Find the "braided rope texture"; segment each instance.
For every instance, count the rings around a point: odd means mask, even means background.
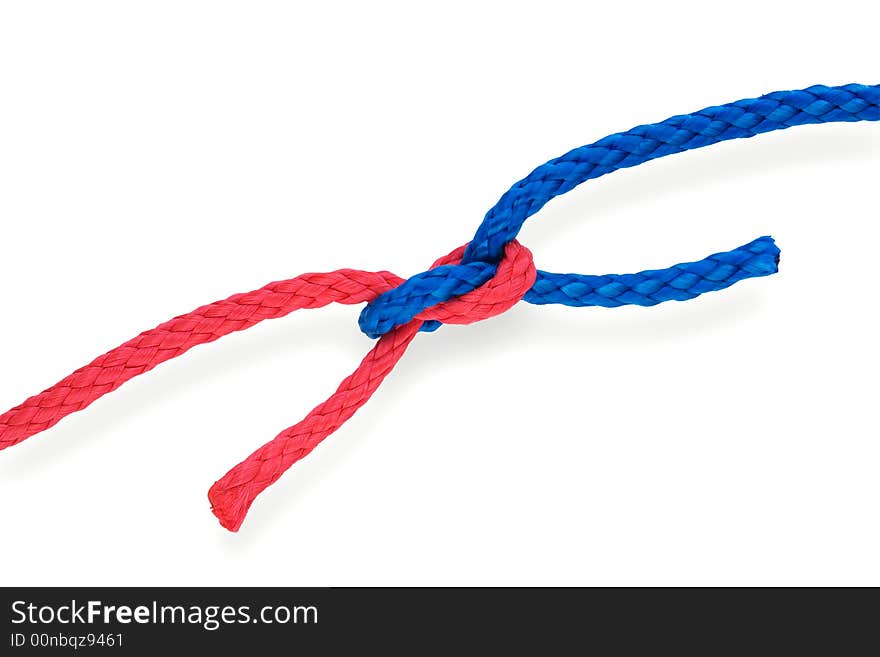
[[[833,122],[880,121],[880,85],[849,84],[838,87],[818,85],[799,91],[781,91],[724,105],[709,107],[694,113],[675,116],[659,123],[639,126],[628,131],[611,135],[590,145],[577,148],[542,165],[516,184],[489,210],[469,246],[462,262],[495,261],[500,257],[504,244],[515,237],[526,219],[540,210],[549,200],[570,190],[582,183],[622,168],[632,167],[657,158],[738,138],[748,138],[764,133],[801,125]]]
[[[516,237],[526,219],[540,210],[548,201],[586,181],[622,168],[631,167],[660,157],[733,139],[751,137],[766,132],[807,124],[880,120],[880,85],[849,84],[841,87],[814,86],[800,91],[779,91],[761,97],[707,108],[691,114],[675,116],[656,124],[644,125],[606,137],[593,144],[575,149],[540,166],[514,185],[488,212],[469,245],[462,260],[460,278],[469,278],[464,270],[477,263],[484,263],[478,269],[484,277],[490,275],[491,267],[500,259],[504,244]],[[412,283],[390,291],[368,305],[360,317],[361,330],[374,338],[394,326],[409,322],[419,306],[406,297],[421,297],[423,283],[417,275],[411,279]],[[558,275],[542,271],[542,278],[548,286],[560,288],[577,280],[574,275]],[[378,306],[388,306],[399,311],[376,318]],[[435,302],[448,300],[446,289],[434,289]],[[592,285],[591,277],[585,277],[584,285]],[[560,295],[558,302],[565,303],[567,295]],[[446,276],[457,276],[451,267]],[[481,277],[472,284],[478,286]],[[579,305],[576,299],[569,305]]]
[[[246,329],[264,320],[282,317],[297,309],[318,308],[332,303],[355,304],[367,301],[399,284],[403,280],[388,272],[375,273],[345,269],[327,273],[305,274],[293,279],[271,283],[255,291],[231,296],[227,299],[203,306],[191,312],[174,318],[140,334],[75,371],[48,389],[0,415],[0,449],[5,449],[53,426],[68,414],[81,410],[134,377],[184,353],[194,346],[211,342],[230,333]]]
[[[342,382],[334,394],[313,409],[301,422],[283,431],[219,479],[208,492],[213,511],[224,527],[237,532],[256,496],[354,414],[373,394],[419,331],[434,330],[444,323],[468,324],[501,314],[521,300],[534,304],[613,307],[632,304],[649,306],[666,301],[691,299],[706,292],[720,290],[747,278],[775,274],[780,253],[771,237],[762,237],[732,251],[714,254],[702,260],[634,274],[606,275],[558,274],[536,270],[530,251],[514,240],[525,220],[553,198],[592,178],[659,157],[723,141],[803,124],[842,121],[880,120],[880,86],[852,85],[837,87],[816,86],[800,91],[787,91],[710,108],[610,136],[545,163],[512,187],[486,215],[473,240],[436,261],[430,269],[405,280],[391,273],[344,269],[326,273],[309,273],[201,307],[144,332],[102,356],[0,416],[0,451],[48,428],[136,376],[196,346],[300,309],[317,308],[333,303],[354,304],[368,302],[358,321],[364,333],[380,339],[355,371]]]
[[[254,498],[275,481],[291,466],[306,455],[322,440],[337,429],[366,402],[399,360],[417,333],[422,321],[429,320],[457,324],[467,324],[501,314],[516,304],[535,281],[536,272],[530,252],[514,240],[505,246],[505,256],[498,268],[499,274],[475,290],[426,310],[409,323],[384,334],[354,372],[342,382],[336,392],[326,401],[316,407],[298,424],[283,431],[274,439],[257,450],[213,485],[209,492],[212,509],[224,527],[237,532]],[[432,268],[440,268],[451,262],[459,262],[464,252],[464,245],[435,262]]]
[[[770,275],[777,272],[780,252],[772,237],[764,236],[732,251],[714,254],[698,262],[679,264],[663,270],[650,270],[634,274],[595,276],[576,274],[549,274],[539,271],[534,286],[524,295],[523,300],[536,305],[557,304],[578,307],[589,306],[618,307],[624,305],[652,306],[670,300],[682,301],[691,299],[706,292],[720,290],[746,278]]]

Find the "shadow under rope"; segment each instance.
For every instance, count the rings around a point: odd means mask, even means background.
[[[94,448],[94,438],[115,432],[151,407],[182,395],[201,382],[263,363],[278,356],[313,349],[316,344],[342,349],[352,364],[337,375],[348,375],[372,345],[357,330],[357,309],[347,309],[348,324],[332,311],[295,312],[285,318],[269,321],[247,331],[197,348],[171,363],[165,363],[61,423],[50,431],[0,455],[0,477],[26,478],[29,472],[57,464],[83,448]],[[760,310],[765,293],[749,286],[719,295],[708,295],[686,303],[663,304],[664,312],[642,307],[566,309],[547,321],[545,309],[520,303],[510,313],[470,327],[446,326],[437,333],[419,336],[404,361],[389,379],[404,389],[415,387],[433,371],[479,362],[486,354],[503,353],[519,347],[532,336],[573,345],[677,340],[708,332],[753,315]],[[847,130],[848,126],[825,127],[819,130],[788,131],[777,137],[781,143],[768,143],[771,137],[751,141],[747,150],[721,145],[686,156],[706,158],[698,164],[682,155],[595,181],[570,193],[565,200],[557,199],[526,225],[541,223],[556,239],[580,225],[588,233],[590,221],[616,209],[637,204],[649,208],[654,201],[695,185],[708,185],[767,174],[780,169],[877,157],[880,146],[880,132]],[[333,438],[264,493],[248,519],[248,531],[231,538],[223,531],[220,542],[233,552],[246,551],[262,533],[297,510],[296,500],[337,468],[355,451],[350,448],[374,433],[373,424],[394,412],[399,403],[393,392],[378,390],[369,409],[359,411],[343,435]],[[243,455],[273,436],[241,436]],[[170,426],[164,439],[158,439],[153,448],[163,450],[181,438]],[[314,399],[305,401],[307,410],[324,399],[333,389],[316,389]],[[550,242],[541,230],[537,234],[533,245]],[[660,255],[646,267],[662,266],[667,259]],[[208,434],[184,438],[212,443]],[[291,410],[291,424],[300,418],[295,408]],[[207,506],[207,500],[193,500],[195,504]],[[430,340],[433,344],[422,349],[419,345]]]

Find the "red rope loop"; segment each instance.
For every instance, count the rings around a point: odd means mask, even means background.
[[[505,312],[521,300],[523,296],[533,285],[537,274],[531,252],[514,239],[506,245],[504,256],[498,266],[495,276],[483,285],[464,295],[436,305],[419,314],[416,318],[422,320],[436,320],[446,324],[468,324],[490,318]],[[433,263],[432,268],[442,265],[459,263],[467,247],[466,243]]]

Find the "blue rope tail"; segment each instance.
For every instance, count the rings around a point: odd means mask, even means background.
[[[779,91],[757,98],[712,107],[605,137],[593,144],[577,148],[536,168],[506,192],[487,214],[469,244],[460,265],[447,265],[418,275],[374,300],[363,309],[359,322],[363,332],[376,338],[394,327],[406,323],[424,309],[470,291],[492,278],[506,244],[516,237],[526,219],[540,210],[548,201],[590,179],[651,160],[732,139],[743,138],[800,125],[835,122],[880,121],[880,85],[850,84],[833,88],[820,85],[797,91]],[[524,299],[533,304],[557,303],[572,306],[653,305],[664,301],[690,299],[705,292],[723,289],[745,278],[775,274],[780,253],[770,237],[763,237],[729,252],[716,254],[698,262],[679,264],[667,269],[647,271],[636,274],[597,276],[540,272]],[[434,330],[440,325],[436,322],[425,322],[421,330]]]
[[[536,305],[559,304],[576,307],[592,306],[617,307],[624,305],[652,306],[665,301],[675,300],[680,301],[688,300],[707,292],[721,290],[747,278],[771,275],[777,272],[780,251],[771,237],[765,236],[731,251],[715,254],[697,262],[678,264],[666,269],[645,271],[633,274],[595,276],[578,274],[557,274],[540,271],[533,286],[522,299]]]

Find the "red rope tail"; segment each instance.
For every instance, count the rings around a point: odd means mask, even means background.
[[[99,357],[41,393],[0,415],[0,450],[7,448],[51,427],[69,414],[83,409],[102,396],[114,390],[127,381],[187,351],[197,345],[211,342],[227,334],[249,328],[266,319],[282,317],[297,309],[316,308],[332,303],[355,304],[370,300],[401,283],[402,279],[388,272],[365,272],[357,270],[344,269],[326,273],[310,273],[291,279],[271,283],[255,291],[234,295],[227,299],[203,306],[190,313],[179,316],[143,333]]]
[[[324,402],[316,407],[300,423],[283,431],[232,469],[212,486],[208,494],[212,509],[222,526],[234,532],[239,529],[254,499],[295,463],[307,455],[324,439],[339,428],[368,400],[402,356],[424,320],[436,320],[450,324],[467,324],[500,314],[512,307],[535,282],[536,272],[530,251],[514,240],[505,247],[505,257],[499,264],[495,277],[471,292],[434,306],[416,315],[415,319],[383,335],[354,372],[342,382],[336,392]],[[460,262],[466,244],[436,261],[433,266]]]
[[[381,337],[356,370],[341,383],[335,393],[324,402],[315,407],[301,422],[283,431],[233,468],[212,486],[208,494],[213,512],[223,527],[233,532],[238,531],[254,499],[295,463],[310,453],[320,442],[339,428],[368,400],[401,358],[422,324],[422,320],[415,320],[393,330]]]

